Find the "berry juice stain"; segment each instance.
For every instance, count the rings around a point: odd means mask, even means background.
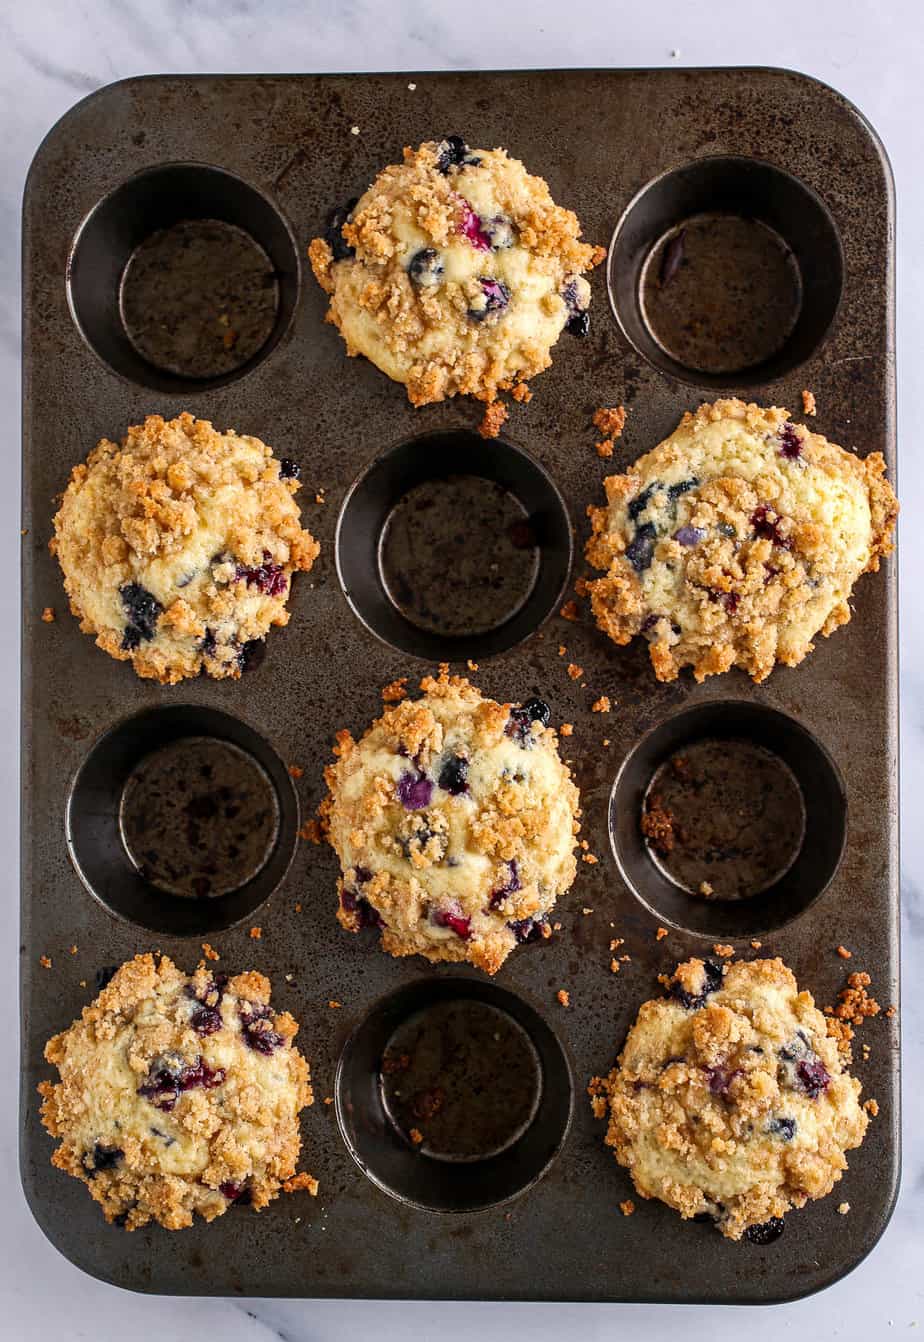
[[[123,846],[132,865],[145,880],[168,894],[188,898],[216,898],[240,889],[261,871],[273,852],[279,831],[279,805],[272,783],[260,765],[248,754],[230,742],[208,737],[192,737],[175,741],[145,756],[131,773],[123,789],[119,812],[119,825]]]
[[[386,594],[400,613],[417,627],[442,636],[471,636],[489,633],[515,616],[530,597],[540,569],[540,540],[526,510],[510,492],[494,481],[466,474],[423,482],[408,492],[393,508],[385,523],[379,543],[379,571]]]
[[[645,261],[640,278],[640,299],[643,316],[651,335],[666,354],[686,368],[715,375],[737,373],[764,363],[783,348],[792,333],[801,312],[803,291],[799,265],[787,244],[773,229],[758,220],[727,214],[700,214],[687,219],[660,238]]]
[[[153,366],[190,379],[216,378],[236,371],[257,354],[274,331],[279,303],[279,281],[269,256],[249,234],[237,226],[213,219],[192,219],[155,232],[139,244],[127,262],[120,281],[119,308],[125,333],[139,355]]]
[[[803,795],[796,777],[782,759],[760,745],[743,739],[702,739],[680,749],[656,770],[646,791],[640,823],[653,861],[667,878],[690,894],[715,900],[741,900],[766,891],[786,874],[798,857],[805,835],[806,813]]]
[[[413,1129],[424,1139],[415,1145],[422,1155],[447,1162],[476,1162],[496,1156],[511,1147],[530,1126],[538,1110],[542,1089],[542,1072],[538,1054],[524,1029],[504,1011],[474,999],[440,1002],[407,1018],[390,1038],[380,1065],[379,1082],[383,1105],[388,1118],[410,1144]]]

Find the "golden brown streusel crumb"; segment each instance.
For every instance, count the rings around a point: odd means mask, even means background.
[[[560,1005],[566,1008],[570,1006],[570,995],[568,991],[562,988],[556,992],[556,998]]]
[[[297,914],[302,912],[302,905],[299,901],[294,904],[294,910]]]
[[[72,944],[69,949],[69,953],[72,955],[76,955],[78,952],[78,948],[76,944]]]
[[[659,926],[656,931],[655,935],[658,942],[664,939],[669,935],[669,930],[662,926]]]
[[[673,850],[676,838],[672,813],[663,806],[661,798],[653,793],[647,797],[643,814],[640,823],[642,833],[651,846],[660,854],[666,856]]]
[[[586,907],[582,907],[581,912],[583,916],[587,916],[592,915],[594,911],[593,908]]]
[[[622,405],[612,408],[601,407],[596,410],[593,416],[593,424],[606,438],[615,439],[620,437],[623,431],[626,419],[626,411]]]
[[[835,1018],[846,1021],[855,1026],[861,1025],[864,1019],[878,1015],[881,1010],[880,1004],[866,991],[871,983],[871,976],[862,970],[849,974],[846,986],[838,993],[838,1005],[834,1007],[833,1014]]]
[[[258,940],[262,938],[262,928],[259,926],[252,926],[249,930],[249,936],[251,939]]]
[[[605,714],[611,712],[611,702],[608,696],[602,695],[592,704],[591,711],[595,713]]]
[[[731,958],[734,954],[734,945],[717,943],[713,945],[713,952],[720,958]]]
[[[803,413],[808,416],[815,416],[817,412],[816,399],[813,393],[809,389],[804,389],[801,394]]]
[[[615,974],[620,972],[620,964],[617,959],[613,958],[610,962],[610,971]]]
[[[559,644],[558,649],[558,657],[564,657],[567,653],[567,647],[563,644]]]
[[[487,439],[493,439],[499,436],[502,428],[508,417],[508,409],[502,401],[498,400],[488,403],[485,407],[482,419],[478,427],[478,431],[481,437]]]
[[[598,864],[598,859],[594,854],[587,852],[582,854],[582,861],[590,865],[594,865]]]
[[[607,459],[612,457],[614,450],[614,441],[610,438],[606,438],[595,443],[595,451],[599,458],[603,459]]]
[[[319,1181],[313,1176],[302,1171],[286,1180],[281,1185],[282,1191],[289,1193],[305,1190],[312,1196],[316,1198],[319,1187]]]
[[[762,948],[762,942],[756,939],[752,939],[749,943],[752,949],[758,950]]]
[[[897,1013],[897,1008],[895,1005],[891,1005],[883,1012],[885,1019],[892,1019]]]
[[[619,1203],[620,1210],[624,1217],[628,1217],[635,1213],[636,1207],[634,1201],[630,1199],[628,1199]]]
[[[572,662],[567,667],[567,675],[573,680],[579,680],[584,674],[583,668]]]
[[[206,960],[213,961],[220,961],[220,954],[207,942],[202,942],[201,948]]]
[[[847,1215],[850,1210],[850,1206],[849,1202],[843,1201],[838,1205],[837,1210],[839,1215]]]
[[[316,818],[310,818],[303,823],[298,832],[298,836],[303,840],[318,845],[322,842],[323,836],[323,827],[321,821]]]
[[[704,879],[698,886],[698,893],[707,899],[715,893],[714,888],[709,881]]]
[[[53,961],[51,957],[43,954],[39,958],[40,966],[46,969],[52,968]]]
[[[560,616],[568,621],[575,622],[579,620],[579,610],[576,601],[569,599],[560,609]]]
[[[414,1127],[410,1129],[409,1135],[412,1142],[416,1145],[420,1145],[424,1139],[422,1132],[418,1128]]]
[[[525,382],[520,382],[513,386],[511,393],[512,398],[519,403],[528,404],[531,400],[533,394]]]
[[[561,736],[569,737],[573,734],[574,728],[572,723],[562,723],[559,730]]]
[[[296,764],[290,764],[288,767],[288,772],[294,780],[298,780],[302,778],[304,774],[304,768]]]
[[[42,621],[46,623],[50,623],[54,622],[56,617],[54,608],[50,606],[46,606],[43,610],[41,616]]]
[[[479,669],[479,665],[471,659],[468,659],[466,664],[468,669],[470,673],[476,673]]]
[[[406,698],[408,676],[397,678],[384,687],[381,692],[381,697],[384,703],[396,703]]]
[[[334,1096],[325,1096],[323,1099],[323,1103],[328,1106],[334,1103]]]
[[[339,1001],[331,998],[328,1002],[328,1007],[331,1009],[338,1009],[342,1008],[342,1003]]]
[[[874,1098],[871,1097],[866,1100],[863,1107],[868,1112],[870,1116],[874,1117],[878,1116],[880,1110],[879,1109],[878,1101]]]
[[[842,945],[838,945],[836,949],[836,954],[844,960],[852,958],[852,952]]]

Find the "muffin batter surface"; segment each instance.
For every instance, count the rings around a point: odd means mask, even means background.
[[[575,214],[554,204],[546,183],[501,149],[471,150],[458,135],[405,150],[403,164],[387,166],[359,199],[332,213],[325,236],[313,239],[308,252],[316,278],[331,297],[328,319],[341,331],[349,355],[363,354],[392,379],[405,384],[412,404],[421,405],[462,393],[493,402],[499,390],[514,389],[551,365],[551,348],[566,327],[581,336],[589,329],[590,288],[582,273],[603,259],[604,250],[579,241],[580,227]]]
[[[725,971],[713,962],[692,959],[676,968],[667,997],[644,1002],[612,1073],[593,1080],[590,1087],[595,1114],[609,1119],[606,1141],[643,1198],[659,1198],[686,1218],[709,1216],[725,1237],[767,1242],[779,1233],[785,1212],[829,1193],[847,1167],[845,1152],[861,1145],[869,1120],[859,1103],[860,1083],[843,1070],[834,1039],[828,1037],[826,1019],[780,959],[730,963]]]
[[[237,1202],[264,1208],[284,1187],[317,1190],[317,1181],[294,1173],[300,1150],[299,1112],[312,1102],[308,1065],[292,1044],[299,1027],[290,1015],[271,1010],[269,981],[254,970],[229,978],[200,966],[192,976],[184,975],[166,956],[157,960],[148,953],[126,963],[69,1028],[49,1041],[44,1057],[59,1069],[60,1083],[41,1082],[43,1124],[60,1141],[51,1163],[86,1183],[108,1221],[132,1230],[155,1220],[169,1230],[191,1226],[195,1212],[209,1222]]]
[[[390,706],[357,743],[348,732],[338,733],[337,762],[325,771],[330,794],[321,807],[329,838],[341,862],[339,922],[350,932],[369,925],[381,929],[382,948],[396,956],[419,954],[432,961],[468,961],[493,974],[518,943],[550,936],[548,913],[574,880],[579,796],[559,755],[547,705],[534,699],[519,707],[486,699],[464,678],[450,677],[444,666],[438,678],[427,677],[420,683],[425,696]]]
[[[587,546],[587,560],[607,575],[588,584],[597,625],[619,645],[641,633],[650,642],[650,656],[658,680],[673,681],[684,666],[691,666],[697,681],[739,665],[758,683],[769,675],[777,661],[794,667],[811,651],[816,634],[828,635],[851,618],[848,602],[854,582],[865,572],[878,570],[880,557],[891,552],[897,505],[880,453],[859,458],[789,420],[787,410],[764,409],[735,400],[721,400],[684,416],[676,431],[623,475],[606,478],[607,507],[587,509],[594,529]]]
[[[240,677],[252,644],[263,639],[272,625],[286,625],[292,573],[310,570],[320,548],[302,526],[296,501],[299,467],[292,461],[278,460],[258,438],[216,431],[209,422],[184,414],[168,422],[156,415],[129,429],[121,445],[102,439],[85,463],[75,467],[55,520],[51,548],[60,562],[72,611],[101,648],[118,660],[131,660],[138,675],[170,684],[203,671],[215,678]]]

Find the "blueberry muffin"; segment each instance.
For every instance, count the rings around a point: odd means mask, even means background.
[[[118,660],[131,660],[138,675],[171,684],[204,671],[215,678],[239,677],[253,643],[263,639],[272,625],[286,625],[292,573],[310,570],[320,546],[300,525],[300,511],[295,499],[299,470],[295,462],[275,459],[270,448],[254,437],[216,431],[210,423],[183,414],[168,423],[156,415],[129,429],[121,445],[103,439],[84,463],[75,467],[54,521],[55,535],[49,546],[60,562],[72,610],[84,632],[96,635],[96,644]]]
[[[395,956],[418,954],[432,961],[468,961],[493,975],[518,943],[549,937],[548,913],[574,880],[579,795],[558,752],[548,706],[536,698],[516,707],[486,699],[464,678],[450,677],[443,666],[439,676],[422,680],[423,697],[390,706],[357,743],[346,730],[338,734],[337,762],[325,771],[329,792],[321,809],[329,839],[341,862],[338,921],[350,932],[369,926],[380,929],[382,948]]]
[[[676,431],[623,474],[605,479],[608,507],[588,509],[593,531],[587,547],[587,560],[607,575],[587,584],[599,628],[620,645],[641,633],[648,641],[657,679],[670,682],[688,665],[698,681],[738,665],[758,683],[769,675],[776,662],[796,666],[813,648],[812,640],[819,632],[827,636],[851,618],[848,601],[858,576],[878,569],[880,557],[891,552],[897,505],[880,452],[861,459],[789,420],[788,411],[723,399],[684,416]]]
[[[861,1145],[869,1120],[858,1100],[861,1084],[843,1070],[835,1041],[827,1036],[826,1021],[808,992],[800,992],[792,972],[778,959],[731,963],[728,968],[693,958],[678,967],[669,985],[669,997],[643,1003],[614,1069],[606,1079],[595,1078],[590,1087],[595,1114],[609,1118],[606,1140],[643,1198],[658,1198],[687,1218],[711,1218],[725,1237],[767,1243],[781,1232],[785,1212],[828,1194],[847,1167],[845,1152]]]
[[[590,288],[582,273],[602,260],[604,250],[579,241],[581,228],[575,214],[554,204],[545,181],[532,175],[503,149],[471,150],[458,135],[405,150],[403,164],[387,166],[361,197],[331,214],[325,236],[313,239],[308,252],[316,278],[331,298],[328,319],[341,331],[350,357],[361,353],[392,379],[405,384],[410,401],[418,406],[463,393],[493,402],[499,390],[514,389],[551,364],[551,351],[565,327],[581,336],[589,330]]]
[[[269,980],[254,971],[232,977],[210,973],[202,964],[190,978],[167,958],[141,954],[121,967],[77,1022],[48,1042],[44,1057],[59,1069],[60,1083],[41,1083],[43,1124],[60,1141],[51,1163],[85,1182],[109,1222],[133,1230],[153,1220],[170,1230],[191,1226],[195,1212],[209,1222],[236,1203],[263,1208],[284,1189],[305,1188],[316,1194],[317,1182],[308,1175],[294,1175],[300,1149],[299,1112],[313,1101],[307,1064],[292,1043],[299,1027],[289,1014],[271,1010]]]

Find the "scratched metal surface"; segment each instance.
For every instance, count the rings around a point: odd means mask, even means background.
[[[138,709],[180,703],[223,709],[240,717],[306,773],[299,784],[303,817],[315,807],[335,730],[361,731],[379,710],[381,685],[431,667],[379,644],[350,612],[333,569],[333,532],[344,491],[377,453],[425,430],[472,429],[478,408],[458,401],[412,411],[402,391],[362,360],[346,363],[340,339],[322,320],[325,295],[303,274],[292,329],[247,377],[184,395],[152,391],[113,374],[85,346],[68,311],[64,276],[71,239],[87,211],[130,173],[162,162],[191,160],[227,168],[270,195],[303,247],[332,206],[359,192],[407,144],[459,132],[474,144],[503,144],[548,180],[555,199],[578,210],[587,238],[606,244],[632,196],[658,174],[711,154],[758,156],[792,172],[819,193],[835,218],[845,253],[844,299],[828,339],[800,369],[748,390],[753,399],[798,407],[803,386],[817,394],[819,430],[862,453],[882,449],[894,470],[893,221],[889,166],[863,118],[836,93],[795,73],[729,69],[436,75],[407,90],[407,76],[173,77],[131,80],[93,94],[57,124],[39,151],[26,188],[24,268],[24,575],[22,1012],[23,1016],[22,1172],[29,1203],[48,1237],[83,1270],[133,1290],[204,1294],[461,1298],[771,1301],[799,1296],[836,1280],[872,1247],[890,1214],[898,1173],[897,1028],[880,1021],[871,1059],[855,1068],[882,1111],[834,1196],[790,1216],[786,1235],[770,1246],[735,1245],[650,1201],[625,1220],[616,1205],[631,1192],[582,1096],[587,1077],[609,1067],[640,1002],[657,990],[656,974],[706,943],[679,931],[656,943],[654,920],[621,882],[607,840],[607,800],[618,764],[644,731],[683,706],[734,697],[772,706],[803,721],[832,754],[848,784],[849,826],[845,856],[829,889],[805,914],[764,940],[764,953],[781,954],[821,1004],[833,1000],[845,970],[831,949],[842,940],[875,975],[881,1001],[897,996],[896,619],[894,568],[858,584],[853,620],[795,670],[779,669],[757,689],[738,672],[698,687],[689,679],[657,685],[642,646],[616,650],[588,624],[552,620],[517,649],[481,664],[478,685],[501,701],[539,692],[576,731],[567,746],[584,799],[584,834],[595,854],[558,910],[562,933],[512,955],[497,979],[541,1011],[568,1050],[575,1079],[575,1116],[565,1147],[542,1181],[508,1206],[461,1216],[412,1210],[380,1192],[351,1161],[330,1106],[319,1102],[304,1115],[304,1165],[321,1179],[319,1198],[286,1197],[258,1216],[243,1210],[175,1235],[151,1228],[128,1235],[105,1224],[83,1187],[50,1167],[51,1142],[38,1123],[35,1083],[51,1074],[41,1057],[44,1040],[78,1014],[99,967],[157,947],[191,969],[202,938],[157,936],[115,918],[87,893],[67,859],[62,819],[68,785],[96,737]],[[100,436],[116,437],[146,413],[186,410],[260,437],[302,464],[306,520],[323,545],[318,566],[295,583],[289,627],[271,634],[263,663],[238,682],[152,686],[100,653],[66,613],[58,571],[47,551],[54,496]],[[379,996],[432,972],[422,961],[392,961],[368,939],[344,936],[334,919],[334,854],[305,842],[281,886],[253,919],[214,937],[225,967],[257,967],[273,976],[275,1001],[298,1016],[319,1099],[332,1094],[337,1055],[350,1031]],[[598,405],[625,403],[629,423],[610,468],[620,469],[672,429],[683,410],[716,393],[658,373],[625,342],[608,307],[603,266],[595,273],[592,332],[584,344],[563,337],[528,409],[514,408],[505,435],[548,469],[567,502],[580,554],[587,503],[603,497],[589,416]],[[613,934],[633,958],[616,977],[608,969]],[[589,703],[603,692],[617,705],[608,717],[591,716]],[[564,675],[568,659],[585,667],[586,691]],[[59,609],[55,625],[38,621],[43,605]],[[571,990],[569,1011],[555,1004],[557,987]],[[262,924],[262,941],[248,939],[248,922]],[[323,486],[326,506],[309,502]]]

